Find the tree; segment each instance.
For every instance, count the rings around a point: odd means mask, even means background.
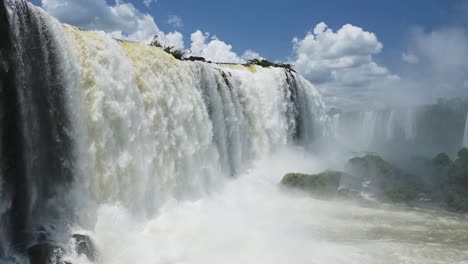
[[[158,36],[156,35],[150,43],[149,45],[152,46],[156,47],[161,48],[167,53],[173,55],[176,59],[181,60],[185,54],[184,51],[175,49],[173,46],[164,46],[159,40]]]

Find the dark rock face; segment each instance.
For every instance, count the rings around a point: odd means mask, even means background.
[[[94,262],[96,258],[96,249],[93,242],[89,236],[80,234],[74,234],[72,239],[75,239],[76,251],[79,255],[85,255],[89,260]]]
[[[53,223],[58,226],[65,225],[64,216],[71,212],[72,207],[62,198],[73,182],[74,160],[72,149],[71,120],[67,110],[66,88],[63,78],[63,68],[60,62],[58,47],[52,31],[47,29],[46,16],[32,8],[26,1],[20,0],[10,1],[0,0],[0,178],[0,198],[7,206],[0,211],[0,262],[14,255],[32,255],[39,258],[45,255],[45,245],[29,247],[37,243],[42,233],[34,232],[40,223]]]
[[[62,260],[63,250],[59,247],[46,242],[38,244],[33,246],[28,249],[28,254],[31,264],[70,264],[70,263]]]
[[[324,195],[334,195],[337,193],[341,178],[344,173],[337,171],[327,171],[317,174],[310,174],[292,173],[285,175],[281,181],[281,184],[288,187],[298,189],[309,192],[313,194]]]
[[[190,57],[184,59],[184,60],[193,61],[197,61],[206,62],[205,58],[201,57],[194,56],[190,56]]]

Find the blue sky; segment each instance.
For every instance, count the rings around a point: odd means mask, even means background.
[[[263,0],[251,1],[247,0],[227,1],[204,0],[200,1],[186,0],[159,0],[147,8],[139,1],[132,0],[142,9],[150,12],[156,19],[161,29],[165,31],[172,31],[174,28],[166,22],[169,15],[176,15],[182,18],[184,22],[184,27],[178,30],[188,36],[197,29],[215,34],[225,42],[233,44],[235,50],[240,53],[244,50],[251,49],[258,51],[265,57],[274,60],[282,60],[291,55],[291,41],[294,37],[303,35],[318,23],[323,21],[333,28],[338,28],[345,24],[350,23],[376,34],[378,38],[385,45],[382,55],[395,53],[399,53],[404,45],[405,39],[409,29],[414,26],[421,26],[428,30],[444,26],[462,25],[464,23],[461,10],[462,2],[450,0],[404,0],[386,1],[364,0],[353,1],[347,0],[332,0],[324,1],[302,0],[279,1]]]
[[[468,69],[468,6],[468,0],[414,0],[410,1],[334,0],[323,1],[301,0],[280,1],[256,0],[219,1],[209,0],[112,0],[31,0],[35,5],[42,6],[53,16],[64,22],[87,28],[111,32],[114,37],[145,41],[156,33],[165,44],[185,49],[192,55],[199,55],[215,61],[225,61],[242,62],[249,58],[259,56],[275,61],[286,61],[292,63],[301,74],[319,88],[328,104],[332,106],[354,108],[353,104],[365,102],[377,107],[394,102],[403,103],[432,101],[440,97],[451,97],[468,96],[468,80],[465,76]],[[405,92],[405,99],[400,95]]]

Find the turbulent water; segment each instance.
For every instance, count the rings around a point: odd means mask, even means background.
[[[284,173],[295,171],[317,171],[325,168],[325,162],[307,154],[332,134],[330,123],[319,94],[311,84],[293,71],[277,68],[179,61],[160,49],[143,44],[115,40],[102,32],[92,32],[61,24],[26,1],[0,1],[0,56],[1,60],[0,133],[0,263],[36,263],[35,245],[49,244],[62,249],[54,253],[64,261],[75,264],[91,262],[86,256],[77,254],[71,234],[85,234],[92,238],[97,248],[97,263],[450,263],[460,263],[467,258],[468,227],[463,217],[435,212],[360,206],[338,201],[320,201],[282,190],[277,184]],[[376,122],[374,116],[368,116],[369,123]]]

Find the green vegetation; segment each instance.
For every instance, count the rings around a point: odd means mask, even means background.
[[[288,187],[302,190],[316,194],[325,195],[336,194],[343,172],[335,171],[327,171],[317,174],[313,174],[291,173],[285,175],[281,181],[281,184]]]
[[[157,36],[155,36],[149,45],[152,46],[156,47],[161,48],[167,53],[172,55],[175,58],[179,60],[182,60],[185,54],[184,51],[175,49],[173,48],[175,47],[171,46],[164,47],[160,41],[159,41]]]
[[[449,156],[445,153],[439,153],[432,161],[432,165],[436,166],[437,167],[447,167],[453,164]]]
[[[452,193],[448,195],[447,200],[447,206],[451,209],[457,211],[467,211],[468,207],[467,203],[458,195],[453,193]]]
[[[151,41],[149,45],[152,46],[156,47],[163,48],[163,45],[159,42],[158,37],[159,36],[154,36],[153,40]]]
[[[190,56],[190,57],[183,59],[185,60],[192,61],[196,61],[207,62],[205,58],[204,57],[196,56]]]
[[[363,157],[356,157],[349,160],[348,164],[348,168],[350,169],[355,173],[359,174],[367,178],[371,178],[374,176],[381,176],[386,175],[390,173],[398,173],[399,169],[395,166],[386,161],[379,156],[375,155],[367,155]]]
[[[247,66],[252,65],[258,65],[264,67],[275,67],[284,68],[289,70],[294,71],[291,65],[291,64],[278,63],[274,63],[264,59],[261,60],[257,59],[251,59],[253,60],[249,60],[246,64]]]
[[[432,159],[411,160],[407,165],[411,172],[411,174],[374,154],[351,158],[345,166],[345,172],[335,171],[327,171],[317,174],[289,173],[282,178],[281,184],[288,187],[298,189],[321,196],[328,196],[336,195],[345,199],[360,199],[363,192],[382,202],[405,203],[412,206],[425,204],[430,206],[439,205],[448,210],[464,213],[468,212],[468,149],[464,148],[459,151],[456,160],[452,161],[446,153],[440,153]]]
[[[181,60],[182,60],[182,59],[185,54],[182,50],[173,49],[175,48],[173,47],[168,47],[164,48],[164,51],[169,54],[173,55],[176,59]]]

